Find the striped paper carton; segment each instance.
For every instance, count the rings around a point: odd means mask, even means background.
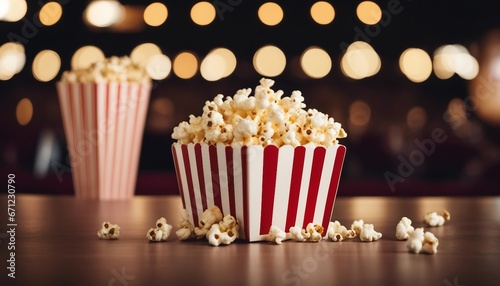
[[[264,147],[255,145],[251,146],[233,147],[220,144],[216,145],[200,144],[183,144],[173,143],[172,149],[180,193],[184,208],[188,210],[191,222],[197,227],[198,219],[204,210],[213,205],[217,205],[225,215],[230,214],[236,217],[241,226],[240,237],[248,241],[263,241],[272,224],[287,232],[291,226],[300,226],[304,228],[311,222],[322,225],[326,231],[332,214],[346,149],[344,145],[335,145],[327,148],[310,144],[298,147],[286,146],[278,147],[270,145]]]
[[[76,197],[81,198],[104,199],[124,199],[131,198],[134,194],[144,127],[151,89],[150,85],[134,83],[69,83],[57,82],[57,88],[64,129],[70,158],[74,189]]]

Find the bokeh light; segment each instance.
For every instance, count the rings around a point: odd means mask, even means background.
[[[341,70],[344,75],[357,80],[372,76],[378,73],[381,67],[381,61],[379,56],[373,48],[368,43],[360,41],[356,41],[351,44],[347,49],[340,62]]]
[[[430,57],[424,50],[416,48],[409,48],[403,52],[399,59],[399,63],[401,71],[412,81],[418,83],[425,81],[429,77],[432,72],[432,62]]]
[[[0,80],[8,80],[21,71],[25,64],[26,58],[24,46],[18,43],[10,42],[0,45]]]
[[[175,57],[173,65],[173,70],[176,75],[180,78],[185,79],[189,79],[193,77],[197,72],[198,68],[198,61],[195,55],[190,52],[182,52]]]
[[[84,16],[85,20],[92,25],[98,27],[108,27],[118,23],[123,19],[124,13],[124,9],[122,5],[118,1],[114,0],[98,0],[90,2],[84,12]]]
[[[282,50],[275,46],[270,45],[260,48],[254,55],[253,60],[253,64],[256,71],[260,74],[264,76],[272,77],[280,75],[284,71],[286,64],[286,57]]]
[[[335,16],[335,12],[334,8],[330,3],[323,1],[319,1],[315,3],[311,6],[310,12],[311,16],[315,22],[322,25],[326,25],[331,23],[334,20]]]
[[[144,11],[144,15],[143,15],[145,23],[151,26],[159,26],[163,24],[166,20],[168,16],[168,9],[163,3],[157,2],[149,4]]]
[[[471,80],[475,78],[479,72],[479,65],[477,60],[470,54],[466,48],[460,45],[446,45],[438,48],[434,53],[433,69],[437,77],[441,79],[447,79],[453,76],[455,73],[464,79]]]
[[[209,24],[212,23],[215,18],[216,14],[216,12],[215,7],[209,2],[203,1],[195,4],[192,8],[190,14],[191,18],[193,22],[199,25],[204,26]]]
[[[332,67],[332,61],[330,57],[327,52],[320,48],[316,47],[311,47],[304,52],[301,57],[301,66],[303,70],[309,77],[319,79],[317,78],[322,78],[326,76],[330,71]]]
[[[38,53],[33,60],[32,69],[33,76],[38,80],[42,82],[46,82],[51,80],[55,78],[60,70],[61,64],[61,60],[59,56],[55,51],[49,50],[43,50]]]
[[[61,17],[63,12],[62,7],[59,3],[55,2],[49,2],[42,6],[42,7],[39,13],[39,19],[42,24],[46,26],[51,26],[55,24],[59,21]]]
[[[16,109],[16,118],[19,124],[23,126],[27,125],[31,120],[33,115],[33,106],[31,101],[27,98],[22,98],[18,103]]]
[[[356,101],[355,101],[350,105],[349,110],[349,120],[350,124],[351,124],[358,127],[366,126],[370,122],[371,116],[371,109],[369,105],[364,101],[360,100]]]
[[[282,21],[284,14],[282,8],[277,4],[273,2],[267,2],[260,6],[258,10],[258,16],[261,21],[266,25],[270,26],[274,26],[278,24]]]
[[[0,2],[0,20],[6,21],[9,22],[15,22],[19,21],[26,15],[27,9],[27,2],[24,0],[3,0],[1,1]]]
[[[149,58],[149,61],[146,67],[146,70],[149,76],[154,80],[162,80],[166,78],[170,73],[172,66],[171,59],[170,61],[169,57],[163,54],[155,54]]]
[[[76,51],[73,55],[71,61],[71,67],[73,70],[80,69],[85,69],[89,67],[94,63],[105,59],[105,55],[98,47],[92,46],[83,46]]]
[[[209,55],[213,55],[222,57],[224,59],[225,65],[225,69],[223,74],[222,77],[227,77],[233,73],[235,69],[237,64],[237,60],[236,57],[233,52],[228,49],[224,48],[216,48],[209,52]]]
[[[143,67],[145,67],[149,64],[150,60],[151,57],[157,55],[161,55],[162,53],[161,49],[155,44],[153,43],[142,43],[134,48],[131,53],[130,56],[131,60],[135,63]]]
[[[203,60],[200,66],[200,72],[203,78],[209,81],[215,81],[228,76],[233,73],[236,67],[237,60],[234,54],[229,50],[225,48],[216,48],[208,53],[207,55]]]
[[[420,131],[424,127],[427,122],[427,115],[426,111],[422,107],[416,106],[412,108],[408,111],[408,112],[406,120],[408,127],[411,131],[416,132]]]
[[[363,1],[357,6],[356,13],[360,21],[368,25],[372,25],[376,24],[381,20],[382,16],[382,12],[379,6],[375,3],[371,1]]]

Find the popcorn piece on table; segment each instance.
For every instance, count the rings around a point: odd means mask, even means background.
[[[322,234],[324,230],[324,229],[321,225],[312,223],[310,223],[306,226],[306,230],[310,235],[308,241],[318,242],[322,240]]]
[[[437,248],[439,244],[439,240],[437,239],[433,233],[429,232],[425,232],[424,234],[423,245],[421,251],[423,253],[429,254],[433,254],[437,253]]]
[[[216,223],[212,224],[210,228],[206,234],[206,237],[210,244],[214,246],[218,246],[221,244],[229,244],[235,241],[239,236],[239,225],[237,221],[234,217],[230,215],[226,215],[217,225]]]
[[[273,225],[270,228],[268,235],[266,236],[266,240],[276,243],[276,244],[281,245],[283,240],[285,240],[291,237],[287,236],[286,232]]]
[[[433,233],[429,232],[424,232],[424,228],[418,228],[411,234],[407,243],[407,247],[410,252],[416,253],[420,253],[433,254],[437,253],[437,248],[439,244],[438,240]]]
[[[445,225],[444,224],[446,220],[447,221],[451,219],[451,217],[450,213],[446,210],[444,210],[442,215],[437,214],[437,212],[431,212],[427,213],[424,217],[424,221],[427,225],[432,227]]]
[[[214,205],[205,210],[200,217],[199,222],[199,226],[195,227],[194,231],[196,235],[199,239],[205,236],[213,224],[217,224],[218,222],[222,221],[223,217],[221,210],[218,207]]]
[[[147,233],[146,237],[147,237],[149,241],[157,242],[162,241],[166,241],[170,235],[172,227],[172,225],[168,224],[165,218],[163,217],[162,217],[156,221],[156,227],[154,228],[150,228]]]
[[[118,239],[120,234],[120,228],[117,224],[113,224],[108,221],[104,221],[100,230],[98,230],[97,234],[100,239]]]
[[[311,234],[304,229],[303,229],[297,226],[293,226],[295,227],[290,227],[289,232],[293,240],[301,242],[307,241],[310,238]]]
[[[351,228],[351,230],[354,230],[357,236],[359,236],[363,228],[364,222],[361,218],[360,220],[356,220],[352,223]]]
[[[181,220],[179,224],[179,228],[176,232],[177,237],[181,240],[185,240],[196,237],[195,236],[194,229],[194,227],[189,220],[189,215],[186,209],[183,209],[181,216]]]
[[[413,231],[414,231],[414,227],[412,225],[411,227],[412,221],[406,217],[403,217],[397,225],[396,228],[396,235],[397,239],[402,240],[407,240],[410,236]]]
[[[327,236],[331,239],[336,242],[339,241],[339,242],[345,239],[350,238],[356,237],[356,232],[353,230],[349,230],[344,226],[339,223],[341,222],[336,221],[334,222],[330,222],[328,227]]]
[[[361,241],[367,242],[379,240],[382,236],[382,234],[381,233],[374,230],[374,228],[373,224],[364,224],[359,236]]]

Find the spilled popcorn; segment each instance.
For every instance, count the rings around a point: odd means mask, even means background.
[[[351,229],[349,231],[345,226],[341,225],[339,221],[334,221],[336,222],[330,222],[328,227],[327,236],[335,242],[340,242],[348,238],[353,238],[357,236],[356,231]]]
[[[407,240],[410,236],[413,231],[414,231],[414,227],[410,224],[412,224],[412,221],[406,217],[403,217],[397,225],[396,228],[396,236],[398,240]]]
[[[382,233],[375,231],[374,226],[373,224],[364,224],[362,229],[359,235],[361,241],[365,242],[369,242],[378,240],[382,237]]]
[[[190,239],[196,237],[196,236],[194,232],[194,228],[195,228],[189,220],[189,216],[188,211],[184,209],[181,215],[181,220],[178,226],[179,228],[176,232],[177,237],[181,240],[185,240]]]
[[[92,64],[88,69],[78,69],[64,72],[61,79],[62,82],[78,83],[123,83],[127,82],[134,83],[150,83],[151,79],[144,68],[133,62],[131,60],[128,56],[118,57],[114,56]]]
[[[283,240],[289,238],[286,232],[273,225],[270,228],[269,232],[265,239],[268,241],[273,242],[276,244],[281,245]]]
[[[208,232],[206,233],[206,237],[210,244],[214,246],[218,246],[221,244],[229,244],[235,241],[239,236],[239,225],[236,219],[232,216],[228,214],[217,224],[213,224],[210,228]]]
[[[147,233],[146,238],[147,236],[148,240],[153,242],[166,241],[168,238],[170,234],[172,227],[172,225],[168,224],[165,218],[163,217],[162,217],[156,221],[156,228],[150,228]]]
[[[199,220],[198,226],[194,228],[194,232],[196,236],[198,239],[202,238],[206,235],[213,224],[217,224],[218,222],[222,221],[223,217],[221,210],[216,206],[214,205],[203,212]]]
[[[106,221],[102,223],[102,226],[100,230],[98,230],[97,234],[100,239],[118,239],[120,234],[120,228],[117,224],[113,224],[107,221]]]
[[[432,227],[444,225],[445,221],[450,221],[451,217],[450,213],[446,210],[445,209],[441,215],[437,214],[437,212],[431,212],[427,213],[424,217],[424,221],[427,225]]]
[[[274,145],[278,146],[287,145],[297,146],[312,143],[325,146],[333,145],[338,143],[338,138],[345,138],[347,135],[340,123],[335,122],[333,118],[315,109],[305,110],[304,98],[300,91],[293,91],[289,97],[282,97],[284,93],[282,90],[275,91],[270,88],[275,84],[273,80],[264,78],[260,80],[260,85],[256,87],[254,95],[251,95],[251,89],[239,89],[233,97],[218,94],[212,101],[206,102],[201,116],[189,115],[189,122],[183,121],[173,130],[172,138],[177,140],[180,144],[197,143],[215,144],[220,143],[228,145],[236,144],[251,145]]]
[[[439,242],[435,235],[430,232],[424,232],[424,228],[418,228],[413,231],[408,240],[407,245],[408,250],[413,253],[420,253],[433,254],[437,253],[437,249]]]

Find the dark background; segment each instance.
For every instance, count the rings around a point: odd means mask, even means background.
[[[326,112],[343,124],[349,136],[341,142],[348,150],[338,195],[479,195],[498,194],[500,182],[500,125],[477,116],[473,109],[467,110],[467,122],[472,127],[460,133],[443,118],[451,99],[469,99],[475,83],[456,76],[443,81],[433,74],[424,83],[412,83],[400,72],[398,58],[404,50],[411,47],[421,48],[432,56],[435,49],[446,44],[463,44],[478,60],[481,68],[489,59],[484,56],[489,47],[485,39],[500,28],[500,5],[495,1],[400,1],[401,12],[385,19],[387,24],[373,26],[376,36],[368,37],[369,42],[381,57],[382,67],[376,76],[356,81],[343,76],[339,66],[343,45],[357,40],[357,29],[364,30],[368,27],[359,21],[355,12],[359,1],[329,1],[335,8],[335,19],[330,25],[317,25],[310,17],[309,10],[314,1],[276,1],[284,10],[284,19],[278,26],[266,27],[257,17],[257,9],[264,1],[220,1],[224,3],[239,3],[206,26],[196,26],[189,17],[190,8],[197,1],[162,1],[169,10],[168,20],[159,27],[144,27],[138,31],[125,33],[87,27],[81,17],[88,1],[65,0],[63,6],[63,16],[55,26],[36,28],[24,44],[27,59],[24,69],[10,80],[0,82],[0,167],[4,173],[15,173],[18,178],[18,192],[64,194],[72,194],[71,177],[68,171],[60,181],[50,166],[44,174],[34,175],[34,169],[39,141],[44,132],[55,134],[58,154],[52,161],[65,163],[67,155],[55,87],[55,80],[43,84],[32,77],[31,66],[34,57],[40,50],[51,49],[58,52],[62,61],[61,72],[68,69],[72,54],[83,45],[99,46],[107,56],[129,54],[135,46],[144,42],[155,42],[171,60],[180,52],[187,50],[195,53],[200,61],[212,48],[225,47],[234,52],[238,60],[236,70],[231,76],[215,82],[205,81],[199,73],[191,79],[183,80],[173,74],[155,85],[144,136],[137,190],[137,194],[174,194],[177,190],[170,150],[172,127],[192,113],[199,114],[203,103],[218,94],[232,95],[240,88],[255,87],[261,77],[252,67],[252,55],[263,45],[272,44],[281,48],[287,57],[287,68],[276,79],[275,89],[283,89],[287,95],[297,88],[303,92],[307,106]],[[385,172],[397,173],[401,157],[406,158],[417,148],[415,141],[429,139],[436,128],[442,129],[447,137],[444,143],[436,144],[436,150],[401,183],[391,190],[384,177]],[[323,48],[333,59],[332,71],[323,79],[311,79],[303,75],[297,63],[303,51],[313,45]],[[32,21],[40,9],[40,4],[29,1],[25,20],[14,23],[0,22],[0,45],[9,41],[9,32],[22,36],[27,21]],[[371,120],[364,129],[353,133],[349,121],[349,106],[356,100],[364,100],[371,107]],[[24,127],[16,122],[15,108],[18,101],[26,96],[33,102],[34,112],[31,122]],[[406,114],[414,106],[420,106],[427,112],[427,122],[421,130],[413,131],[406,125]],[[154,1],[119,1],[125,5],[144,7]],[[384,11],[390,1],[375,1]],[[164,109],[154,107],[155,102],[168,103]],[[396,149],[390,146],[395,139],[401,146]]]

